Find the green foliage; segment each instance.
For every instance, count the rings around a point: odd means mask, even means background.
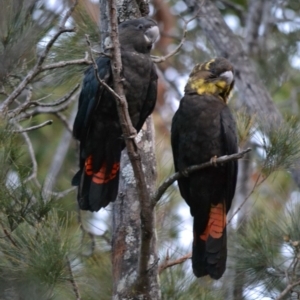
[[[263,286],[264,292],[264,296],[268,296],[272,293],[277,293],[285,288],[285,280],[286,274],[295,281],[299,281],[299,268],[298,263],[300,251],[300,240],[299,242],[300,233],[299,218],[300,208],[299,204],[295,205],[291,204],[275,221],[266,217],[266,213],[263,211],[250,219],[247,224],[241,227],[238,231],[238,235],[235,241],[234,250],[238,254],[236,258],[236,273],[243,274],[247,277],[242,281],[245,286]]]
[[[52,12],[47,10],[44,6],[33,0],[10,0],[12,1],[1,0],[0,3],[1,8],[0,13],[0,83],[5,83],[7,88],[9,87],[8,82],[12,84],[21,79],[22,74],[24,76],[28,73],[27,64],[29,68],[34,63],[35,53],[39,41],[53,25],[56,18],[56,15]],[[39,18],[34,17],[34,13],[40,16]]]
[[[225,299],[221,289],[214,285],[214,281],[208,278],[197,280],[194,276],[191,269],[191,261],[187,260],[184,264],[177,265],[171,268],[169,268],[163,271],[160,277],[161,282],[162,298],[164,300],[172,299],[181,300],[189,299],[210,300],[218,300]],[[170,258],[171,261],[174,258]],[[181,251],[177,251],[180,253]]]
[[[4,124],[0,127],[0,183],[1,187],[0,196],[0,299],[15,299],[20,294],[24,300],[54,299],[59,300],[72,298],[74,294],[72,280],[77,280],[81,293],[89,299],[95,299],[101,295],[101,299],[110,299],[111,292],[111,270],[110,255],[107,250],[99,251],[100,248],[107,249],[96,240],[97,252],[88,251],[88,256],[82,256],[87,247],[94,247],[90,241],[81,246],[82,234],[78,228],[77,219],[71,214],[64,212],[54,197],[45,196],[40,189],[27,179],[32,172],[30,163],[26,157],[27,146],[20,138],[21,133],[14,133],[11,127]]]
[[[279,126],[275,125],[279,120],[269,120],[266,122],[261,122],[259,126],[260,131],[262,135],[263,148],[266,154],[263,163],[263,174],[268,175],[276,170],[281,169],[288,169],[292,168],[297,167],[300,157],[300,129],[298,119],[294,117],[292,117],[285,122],[281,122]]]
[[[254,128],[255,120],[256,116],[254,115],[251,116],[244,111],[239,111],[235,112],[235,117],[237,128],[237,130],[239,145],[242,149],[244,146],[250,139],[254,133]]]

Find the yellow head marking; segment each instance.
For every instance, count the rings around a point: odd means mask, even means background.
[[[205,64],[205,70],[209,71],[210,69],[210,65],[216,60],[214,59],[211,60]]]
[[[208,94],[214,94],[216,93],[218,88],[214,83],[210,82],[205,82],[205,79],[201,78],[199,79],[198,79],[191,81],[191,88],[195,90],[196,90],[199,95],[207,93]]]
[[[221,89],[225,89],[227,85],[227,82],[222,80],[218,81],[214,84]]]
[[[211,95],[217,96],[223,102],[227,103],[229,96],[234,84],[233,68],[231,64],[224,58],[216,58],[202,64],[197,64],[192,71],[184,92],[191,93],[196,93],[200,95],[206,94]]]

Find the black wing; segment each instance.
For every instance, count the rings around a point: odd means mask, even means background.
[[[102,94],[105,89],[103,85],[100,85],[95,75],[94,68],[91,66],[87,71],[83,81],[83,86],[80,94],[79,99],[78,111],[74,122],[73,129],[73,136],[78,140],[83,141],[87,134],[89,128],[90,122],[92,119],[92,114],[95,110],[95,108],[100,100]],[[106,57],[101,57],[97,59],[99,77],[104,81],[108,83],[111,77],[110,59]]]
[[[179,136],[180,124],[180,115],[181,111],[179,108],[174,115],[172,120],[171,135],[171,143],[173,155],[174,164],[176,172],[181,171],[183,171],[178,169],[178,160],[180,156],[179,153],[180,135]],[[182,196],[189,205],[189,196],[188,198],[189,192],[189,178],[183,177],[181,177],[181,178],[177,180],[179,186],[180,192]]]
[[[156,71],[154,63],[152,66],[150,80],[149,86],[147,92],[146,100],[143,104],[140,115],[139,121],[136,127],[137,132],[139,132],[147,118],[153,111],[156,103],[157,93],[157,81],[158,77]]]
[[[73,134],[74,138],[80,141],[79,160],[79,165],[80,169],[75,175],[72,180],[72,185],[77,186],[79,185],[83,167],[84,166],[85,158],[83,154],[84,153],[85,145],[89,130],[92,119],[92,114],[94,113],[104,91],[104,86],[99,84],[99,83],[95,75],[94,69],[91,65],[87,71],[86,71],[81,92],[79,98],[78,110],[75,119],[73,126]],[[110,59],[106,57],[100,57],[97,59],[98,73],[100,78],[108,84],[111,79],[111,72]]]
[[[235,122],[231,113],[227,106],[221,111],[221,118],[222,136],[225,154],[228,155],[233,154],[238,152],[238,148],[236,128]],[[231,207],[231,203],[234,196],[236,186],[238,169],[238,164],[236,160],[232,161],[226,163],[227,167],[227,191],[226,208],[227,213]]]

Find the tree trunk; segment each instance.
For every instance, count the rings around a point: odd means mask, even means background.
[[[140,205],[133,170],[126,151],[124,150],[122,156],[119,190],[119,195],[113,206],[113,226],[112,247],[113,281],[114,300],[119,299],[132,299],[133,296],[141,296],[136,294],[134,289],[134,285],[137,279],[140,255],[141,237],[141,229]],[[138,135],[136,139],[141,154],[144,171],[148,185],[149,194],[153,193],[155,187],[156,171],[156,165],[153,144],[153,133],[152,118],[148,118],[144,127]],[[149,285],[147,294],[138,299],[161,299],[158,278],[158,261],[156,247],[156,235],[153,233],[150,252],[151,250],[150,260],[148,263],[148,271]],[[155,225],[155,212],[153,208],[150,217]]]
[[[122,155],[119,188],[119,194],[113,206],[112,217],[112,242],[113,300],[140,299],[161,299],[158,278],[158,261],[156,249],[156,238],[154,229],[155,223],[155,211],[150,196],[154,191],[156,176],[156,165],[153,144],[153,131],[152,118],[148,118],[143,128],[136,138],[136,142],[138,147],[147,186],[147,203],[142,202],[142,209],[141,204],[140,195],[137,187],[133,169],[126,150],[123,151]],[[117,0],[116,2],[119,22],[139,17],[149,11],[147,2],[130,0]],[[108,26],[107,24],[109,15],[106,1],[100,0],[100,17],[101,31],[102,35],[106,35]],[[102,44],[105,37],[101,36]]]

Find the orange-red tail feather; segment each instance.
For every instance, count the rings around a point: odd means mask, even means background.
[[[195,216],[194,223],[194,237],[192,261],[194,274],[198,277],[204,276],[209,274],[213,279],[219,279],[224,273],[226,266],[227,251],[226,224],[226,208],[225,203],[220,203],[216,205],[211,205],[207,224],[205,230],[198,228],[196,224],[198,224],[195,220],[198,216]]]

